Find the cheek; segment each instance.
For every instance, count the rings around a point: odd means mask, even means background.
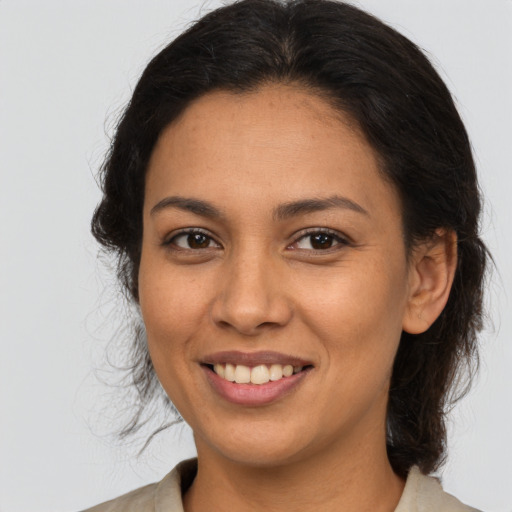
[[[308,326],[308,330],[320,340],[324,357],[323,385],[333,393],[317,397],[317,401],[322,403],[333,425],[337,425],[340,421],[354,421],[377,404],[378,413],[375,421],[380,422],[384,416],[393,363],[400,340],[405,291],[404,274],[391,272],[388,266],[379,265],[372,270],[367,266],[359,272],[338,272],[338,277],[316,282],[315,292],[308,295],[307,308],[302,315]]]
[[[207,304],[204,283],[199,272],[172,271],[172,267],[156,258],[142,256],[139,277],[139,291],[141,311],[146,328],[149,349],[156,368],[160,359],[167,359],[167,356],[186,349],[186,341],[194,331],[196,331],[207,316]],[[175,361],[172,357],[167,361]]]
[[[315,332],[324,342],[331,356],[334,354],[353,364],[362,365],[374,360],[377,365],[379,359],[389,365],[393,358],[400,339],[403,315],[405,310],[407,287],[405,265],[397,256],[393,265],[386,259],[366,260],[364,265],[348,262],[324,276],[318,275],[297,292],[302,298],[303,316],[311,331]]]
[[[201,328],[201,324],[208,317],[204,289],[199,278],[192,276],[184,276],[182,272],[172,272],[170,266],[154,258],[152,263],[149,258],[142,259],[139,275],[140,304],[147,335],[148,348],[157,377],[173,403],[183,415],[187,416],[188,406],[191,402],[192,385],[196,379],[188,362],[193,359],[193,344],[189,342]]]

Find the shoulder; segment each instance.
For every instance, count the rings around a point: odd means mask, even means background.
[[[83,512],[156,512],[162,510],[169,512],[183,512],[182,495],[182,489],[189,486],[195,475],[197,468],[197,463],[195,459],[191,459],[180,463],[167,475],[159,482],[147,485],[111,500],[82,511]]]
[[[439,481],[434,477],[423,475],[417,467],[413,467],[408,476],[402,497],[395,512],[430,512],[435,510],[437,512],[480,512],[475,509],[468,506],[459,501],[458,499],[444,491]]]
[[[114,499],[95,506],[82,512],[119,512],[123,511],[130,512],[154,512],[154,500],[155,490],[158,484],[154,483],[140,488],[118,497]]]

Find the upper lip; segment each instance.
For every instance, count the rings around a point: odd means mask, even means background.
[[[312,365],[311,362],[298,357],[273,351],[260,351],[251,353],[238,351],[222,351],[211,354],[204,357],[201,362],[204,364],[224,364],[243,365],[252,367],[265,364],[266,365],[279,364],[283,365],[304,366]]]

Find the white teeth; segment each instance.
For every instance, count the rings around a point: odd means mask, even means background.
[[[282,365],[277,364],[273,364],[270,368],[270,381],[275,381],[280,380],[283,376],[283,370]]]
[[[225,370],[223,365],[219,364],[215,364],[214,366],[214,370],[220,377],[224,378],[225,376]]]
[[[240,384],[246,384],[250,383],[259,385],[268,383],[270,381],[277,381],[285,377],[289,377],[302,371],[304,366],[283,365],[279,364],[273,364],[269,367],[265,365],[259,365],[252,368],[244,365],[235,365],[229,363],[225,364],[217,364],[213,365],[214,372],[222,378],[228,381]]]
[[[235,366],[231,364],[227,363],[225,367],[224,376],[225,379],[231,382],[235,382]],[[215,371],[215,366],[214,369]]]
[[[290,377],[293,373],[293,366],[291,365],[285,365],[283,368],[283,376],[286,377]]]
[[[270,375],[269,370],[266,365],[259,365],[251,369],[251,374],[250,379],[252,384],[264,384],[270,381]]]
[[[251,370],[249,367],[242,365],[237,365],[235,371],[235,382],[239,384],[247,383],[251,382]]]

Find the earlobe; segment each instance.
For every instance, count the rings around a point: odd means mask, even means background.
[[[411,334],[418,334],[424,332],[431,326],[441,313],[447,303],[457,266],[457,236],[453,230],[443,229],[438,229],[432,238],[424,242],[419,243],[412,251],[409,274],[409,295],[402,326],[403,330]]]

